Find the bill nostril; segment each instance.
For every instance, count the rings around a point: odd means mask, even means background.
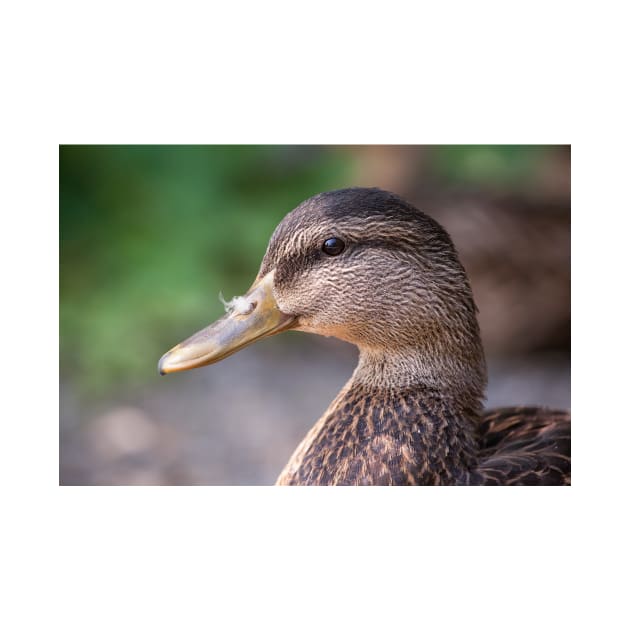
[[[228,301],[225,300],[221,294],[219,294],[219,298],[224,305],[227,314],[243,315],[242,316],[251,314],[255,309],[257,305],[257,301],[250,301],[245,297],[237,296]]]
[[[237,297],[232,300],[232,312],[237,315],[246,316],[251,314],[255,309],[257,305],[257,301],[251,301],[243,297]]]

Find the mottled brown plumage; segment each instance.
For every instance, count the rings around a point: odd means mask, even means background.
[[[231,353],[263,335],[239,332],[263,308],[256,303],[259,294],[276,309],[265,335],[289,328],[340,338],[358,346],[361,356],[352,377],[298,447],[278,479],[279,485],[565,485],[570,483],[570,425],[568,413],[532,408],[514,408],[483,412],[486,368],[471,288],[450,237],[437,222],[397,196],[378,189],[353,188],[316,195],[288,214],[273,233],[250,297],[252,314],[231,314],[201,334],[203,345],[195,336],[166,355],[160,363],[163,372],[205,365]],[[345,244],[340,254],[328,255],[322,244],[334,237]],[[230,339],[226,347],[216,344],[215,337]]]
[[[471,409],[464,409],[436,394],[418,389],[371,390],[353,386],[337,399],[300,445],[278,479],[278,485],[570,485],[570,423],[568,413],[537,408],[505,408],[486,411],[479,419]]]

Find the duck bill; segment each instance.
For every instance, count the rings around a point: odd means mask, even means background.
[[[236,304],[226,315],[173,348],[160,359],[158,366],[159,374],[165,374],[187,370],[215,363],[225,358],[260,339],[279,333],[293,326],[295,318],[281,311],[273,295],[273,271],[256,281],[247,294],[237,299]]]

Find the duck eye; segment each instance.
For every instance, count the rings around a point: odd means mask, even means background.
[[[345,243],[341,239],[336,237],[332,237],[325,241],[322,247],[322,251],[328,255],[335,256],[339,254],[343,251],[345,247]]]

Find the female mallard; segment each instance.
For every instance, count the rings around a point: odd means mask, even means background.
[[[317,194],[288,214],[274,232],[254,284],[245,296],[233,299],[224,317],[171,350],[160,359],[159,369],[162,374],[203,366],[220,360],[259,339],[290,329],[337,337],[358,346],[361,356],[352,377],[300,444],[276,482],[281,485],[562,485],[570,484],[570,423],[568,414],[535,408],[511,408],[482,412],[486,378],[485,362],[471,289],[448,233],[434,220],[394,194],[377,189],[353,188]]]

